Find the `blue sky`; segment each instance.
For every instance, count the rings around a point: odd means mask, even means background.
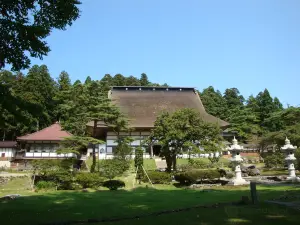
[[[46,64],[55,79],[63,69],[69,73],[73,82],[77,79],[84,80],[88,75],[95,79],[101,79],[105,73],[140,76],[144,71],[152,82],[165,83],[174,86],[182,86],[195,87],[201,90],[211,85],[223,92],[226,88],[237,87],[245,97],[255,94],[267,87],[272,95],[278,97],[285,104],[300,105],[300,93],[299,89],[300,79],[300,0],[253,0],[249,1],[231,0],[113,0],[106,1],[94,0],[82,0],[81,17],[70,27],[65,31],[54,31],[47,39],[52,50],[46,58],[42,61],[36,59],[32,60],[32,64]]]

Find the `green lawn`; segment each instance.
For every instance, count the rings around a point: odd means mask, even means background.
[[[0,202],[0,213],[1,223],[13,225],[22,224],[28,224],[33,225],[42,223],[57,222],[73,220],[86,220],[90,218],[100,219],[100,218],[123,217],[138,215],[142,215],[148,213],[198,205],[237,201],[243,196],[249,196],[249,187],[221,187],[208,192],[204,192],[197,190],[190,190],[180,189],[173,186],[163,186],[155,185],[155,189],[149,188],[139,188],[132,190],[109,191],[105,190],[97,191],[92,191],[87,193],[79,191],[63,191],[36,193],[24,190],[22,191],[13,190],[4,192],[0,190],[0,196],[19,193],[25,196],[15,200],[4,202]],[[143,218],[139,220],[118,222],[109,224],[163,224],[167,223],[191,225],[192,224],[251,224],[252,222],[258,224],[297,224],[293,222],[300,219],[296,213],[289,218],[285,214],[281,214],[282,208],[270,205],[262,205],[258,207],[247,206],[239,207],[234,206],[208,209],[204,208],[194,209],[190,211],[151,217]],[[292,194],[300,191],[300,187],[286,186],[277,187],[263,186],[258,186],[259,199],[262,201],[267,199],[271,199],[279,196],[285,194],[287,189]],[[11,184],[9,184],[12,189],[17,187]],[[280,211],[281,215],[277,215]]]

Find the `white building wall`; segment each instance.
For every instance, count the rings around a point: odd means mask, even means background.
[[[10,158],[15,156],[16,150],[11,148],[0,148],[0,156],[2,159],[3,154],[5,158]]]

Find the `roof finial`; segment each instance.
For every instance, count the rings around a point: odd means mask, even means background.
[[[285,143],[286,145],[290,144],[290,141],[287,137],[286,135]]]
[[[238,142],[235,136],[234,135],[233,144],[236,145],[238,144]]]

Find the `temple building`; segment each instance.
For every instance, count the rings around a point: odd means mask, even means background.
[[[3,141],[1,142],[0,143],[0,168],[10,168],[12,164],[12,162],[15,158],[16,153],[17,149],[17,142],[13,141]]]
[[[22,160],[31,159],[51,159],[64,158],[75,157],[75,154],[71,153],[67,154],[57,154],[56,151],[59,147],[59,143],[65,138],[71,136],[71,134],[63,130],[58,122],[48,127],[38,131],[34,133],[23,136],[17,138],[18,146],[19,149],[16,155],[16,159],[24,159]]]
[[[128,119],[131,132],[120,132],[118,136],[130,136],[134,141],[130,144],[134,148],[139,146],[144,149],[144,158],[149,158],[155,156],[159,156],[161,147],[156,142],[148,146],[144,145],[144,140],[148,138],[154,125],[156,119],[164,110],[171,113],[183,108],[189,108],[197,110],[204,121],[217,124],[222,128],[224,138],[231,136],[226,130],[229,125],[228,123],[207,113],[197,92],[194,88],[172,87],[131,87],[112,87],[108,94],[108,96],[112,101]],[[17,138],[17,142],[6,143],[0,142],[1,161],[6,161],[7,166],[11,160],[18,165],[33,159],[58,159],[74,157],[81,160],[85,160],[86,156],[92,156],[92,149],[90,146],[87,151],[78,156],[72,153],[66,154],[57,154],[57,150],[61,141],[65,138],[72,135],[63,129],[57,121],[56,123],[48,127],[28,135],[22,136]],[[114,150],[117,146],[117,134],[101,121],[99,121],[96,130],[96,137],[104,141],[102,144],[96,146],[96,154],[99,159],[108,159],[113,157]],[[87,128],[90,132],[93,128],[93,121],[87,124]]]
[[[164,111],[172,113],[179,109],[186,108],[191,108],[197,110],[204,121],[217,124],[223,129],[223,136],[228,136],[226,129],[230,124],[207,113],[195,88],[171,87],[140,87],[118,86],[116,87],[112,87],[107,96],[119,107],[121,112],[129,119],[129,124],[133,131],[128,133],[127,132],[119,133],[120,136],[129,136],[135,140],[131,144],[132,147],[141,146],[144,150],[144,158],[148,158],[156,155],[158,156],[160,152],[160,146],[156,144],[149,146],[142,146],[143,141],[149,136],[152,129],[153,129],[156,118]],[[99,145],[97,149],[99,158],[100,159],[112,158],[113,152],[117,145],[117,135],[102,122],[98,122],[96,134],[97,134],[98,138],[104,140],[106,144]],[[89,130],[93,128],[93,121],[87,124]],[[91,154],[91,149],[89,149],[88,154]]]

